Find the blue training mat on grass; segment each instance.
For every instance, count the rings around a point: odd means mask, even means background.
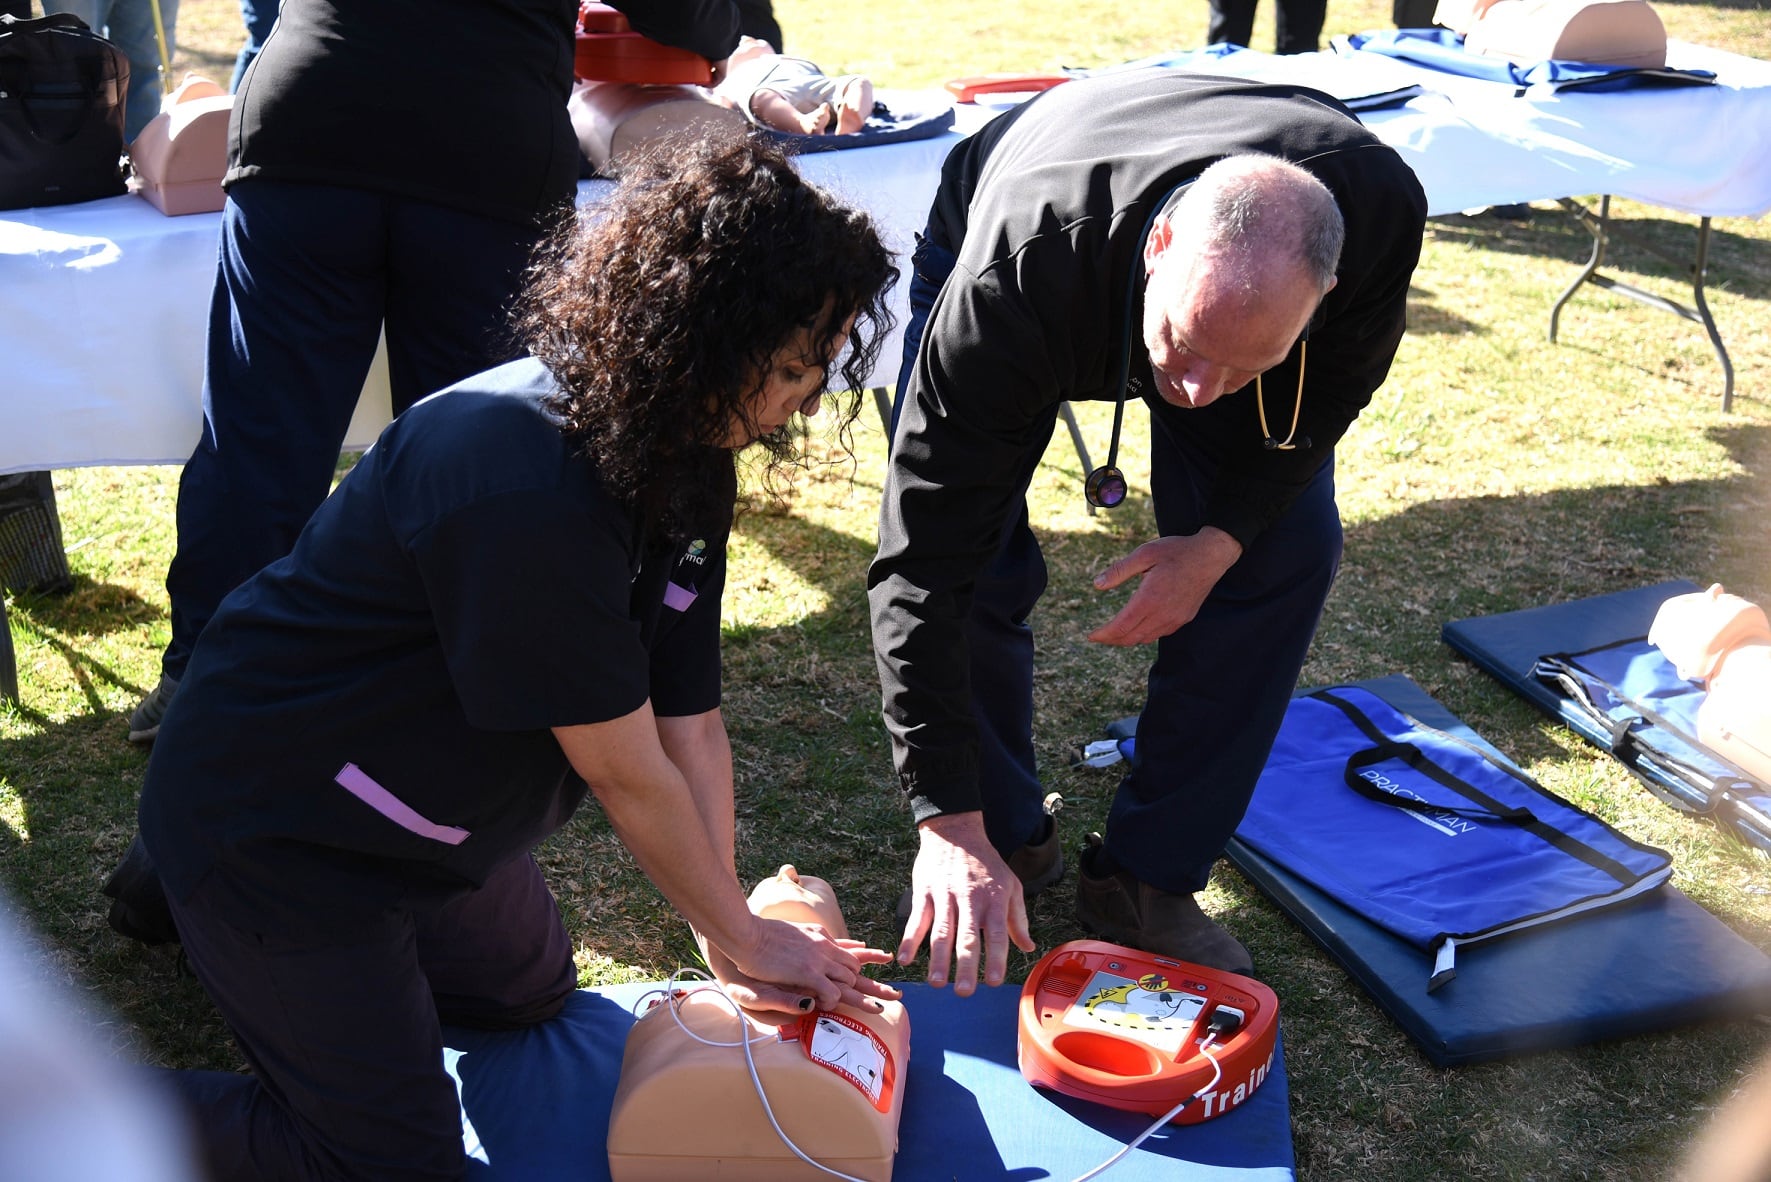
[[[1771,851],[1771,786],[1762,785],[1696,742],[1695,710],[1702,697],[1701,688],[1679,677],[1675,668],[1645,638],[1661,605],[1669,598],[1702,590],[1692,582],[1675,581],[1564,603],[1454,621],[1442,627],[1443,641],[1497,680],[1595,745],[1612,752],[1658,796],[1680,810],[1709,815],[1758,848]],[[1564,674],[1545,678],[1539,664],[1554,656]]]
[[[1029,1182],[1073,1179],[1104,1161],[1143,1130],[1152,1120],[1032,1088],[1015,1065],[1019,986],[1007,985],[960,999],[950,990],[909,983],[904,990],[913,1035],[893,1182]],[[557,1018],[526,1031],[492,1032],[444,1028],[445,1058],[462,1091],[464,1124],[474,1182],[550,1182],[556,1178],[603,1182],[609,1178],[605,1141],[632,1005],[656,985],[627,985],[577,992]],[[1111,1178],[1127,1182],[1286,1182],[1294,1176],[1288,1096],[1281,1048],[1270,1074],[1252,1098],[1220,1119],[1160,1130],[1110,1169]]]
[[[1429,994],[1419,949],[1371,923],[1234,838],[1226,851],[1231,861],[1339,962],[1438,1066],[1452,1066],[1667,1029],[1698,1022],[1771,1012],[1771,960],[1669,884],[1642,900],[1461,951],[1456,980]],[[1393,676],[1354,683],[1429,726],[1467,740],[1505,760],[1504,756],[1405,676]]]

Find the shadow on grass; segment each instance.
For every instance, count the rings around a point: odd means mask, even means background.
[[[6,609],[12,627],[30,635],[64,660],[89,713],[108,714],[98,689],[100,683],[123,689],[138,697],[147,690],[124,677],[77,639],[103,636],[135,626],[143,615],[158,611],[129,590],[106,584],[94,584],[83,575],[76,575],[74,588],[66,594],[51,596],[20,596]],[[40,725],[45,719],[21,703],[14,706],[20,716]]]
[[[1503,253],[1568,260],[1570,282],[1591,254],[1593,237],[1573,216],[1559,207],[1539,204],[1528,221],[1520,222],[1481,216],[1452,215],[1430,219],[1429,228],[1436,242]],[[1606,269],[1620,268],[1689,285],[1698,232],[1697,222],[1668,217],[1619,216],[1614,202],[1612,220],[1618,231],[1607,242]],[[1712,227],[1707,264],[1707,282],[1753,299],[1771,299],[1771,241]],[[1632,236],[1645,241],[1677,263],[1629,241]],[[1596,213],[1597,201],[1587,204]]]
[[[1462,336],[1468,334],[1480,335],[1489,332],[1488,328],[1459,314],[1440,302],[1437,292],[1420,284],[1418,274],[1410,286],[1407,307],[1407,332],[1412,335]]]

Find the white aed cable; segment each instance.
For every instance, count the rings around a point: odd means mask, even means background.
[[[753,1086],[765,1113],[783,1144],[801,1161],[844,1182],[868,1182],[822,1164],[801,1150],[783,1130],[774,1113],[759,1075],[752,1048],[755,1043],[770,1041],[777,1036],[768,1034],[726,1042],[706,1038],[689,1029],[680,1016],[678,1008],[682,1000],[696,993],[709,992],[716,994],[732,1011],[742,1029],[747,1028],[748,1022],[743,1011],[721,986],[700,970],[682,968],[673,973],[666,981],[662,990],[649,991],[634,1004],[636,1008],[655,993],[663,993],[673,1018],[682,1032],[695,1041],[710,1047],[734,1047],[742,1049]],[[688,989],[679,989],[678,984],[686,979],[702,982]]]
[[[1215,1031],[1208,1034],[1200,1044],[1201,1050],[1212,1064],[1213,1076],[1208,1083],[1178,1103],[1149,1126],[1134,1139],[1101,1164],[1076,1178],[1073,1182],[1085,1182],[1099,1176],[1177,1116],[1189,1105],[1214,1089],[1222,1077],[1221,1065],[1212,1050],[1217,1036]]]

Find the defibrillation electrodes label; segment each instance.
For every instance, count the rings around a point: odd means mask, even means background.
[[[889,1111],[895,1072],[890,1051],[876,1034],[860,1023],[841,1014],[818,1012],[800,1021],[799,1038],[810,1059],[847,1080],[860,1090],[879,1112]]]
[[[1205,1003],[1205,998],[1173,989],[1165,975],[1150,972],[1135,980],[1105,971],[1097,971],[1064,1017],[1067,1025],[1078,1028],[1103,1030],[1120,1037],[1129,1037],[1170,1055],[1177,1053]]]

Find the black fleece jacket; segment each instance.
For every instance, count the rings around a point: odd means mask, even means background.
[[[1404,330],[1406,295],[1420,249],[1425,197],[1411,170],[1334,99],[1306,88],[1143,69],[1064,84],[987,125],[950,154],[930,215],[930,235],[953,248],[959,261],[934,302],[904,402],[883,498],[879,552],[868,576],[874,641],[898,770],[917,819],[978,808],[977,757],[963,626],[976,577],[993,555],[1064,401],[1115,400],[1129,322],[1129,391],[1218,464],[1206,520],[1246,546],[1289,506],[1384,379]],[[1252,387],[1200,409],[1174,408],[1157,396],[1142,336],[1142,233],[1151,213],[1181,185],[1223,156],[1248,152],[1272,154],[1301,165],[1331,189],[1347,224],[1337,283],[1312,321],[1298,434],[1311,446],[1285,452],[1264,448]],[[1290,422],[1299,352],[1265,375],[1270,426],[1283,435]]]

